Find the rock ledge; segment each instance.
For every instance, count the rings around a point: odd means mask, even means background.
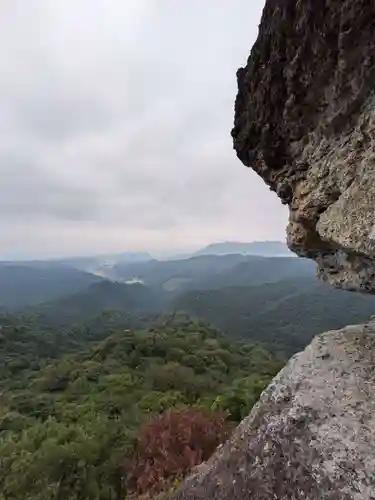
[[[210,461],[202,465],[194,475],[186,480],[182,487],[174,496],[174,500],[302,500],[371,500],[375,499],[375,322],[359,326],[349,326],[341,330],[328,332],[316,337],[310,346],[303,352],[294,356],[266,390],[248,418],[241,423],[230,441],[220,448]]]

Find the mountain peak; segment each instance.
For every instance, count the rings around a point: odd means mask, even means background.
[[[210,244],[202,249],[197,251],[194,255],[214,255],[237,254],[249,255],[268,256],[293,256],[293,254],[287,247],[286,243],[279,241],[262,241],[246,242],[226,241],[224,242],[219,242]]]

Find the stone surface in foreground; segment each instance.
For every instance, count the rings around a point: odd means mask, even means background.
[[[174,496],[175,500],[221,499],[228,500],[367,500],[375,499],[375,321],[364,325],[349,326],[341,330],[328,332],[317,337],[305,351],[293,357],[262,395],[258,404],[247,419],[242,422],[231,439],[206,463],[201,466],[194,475],[187,479]]]

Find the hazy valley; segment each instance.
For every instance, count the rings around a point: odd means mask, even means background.
[[[118,500],[168,490],[196,464],[209,456],[237,422],[246,416],[262,390],[290,356],[305,347],[314,335],[322,331],[365,320],[375,313],[375,297],[358,295],[332,289],[317,281],[313,262],[289,256],[272,256],[274,243],[261,245],[265,255],[223,253],[228,246],[220,244],[217,256],[203,251],[189,257],[167,260],[157,260],[148,255],[128,255],[0,264],[0,399],[0,490],[6,493],[4,499],[29,500],[31,483],[33,498],[50,499],[50,491],[58,491],[58,498]],[[189,444],[193,454],[182,458],[186,429],[199,445]],[[163,444],[159,442],[161,432],[166,432]],[[26,472],[21,475],[13,471],[20,467]],[[157,467],[158,475],[150,472]]]

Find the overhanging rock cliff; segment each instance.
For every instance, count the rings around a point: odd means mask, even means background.
[[[267,0],[258,37],[246,66],[238,71],[238,94],[235,107],[234,145],[241,162],[255,170],[290,209],[288,244],[299,255],[316,259],[320,276],[333,285],[352,290],[375,292],[375,0]],[[375,320],[365,325],[349,327],[318,336],[306,350],[293,358],[261,396],[259,403],[237,429],[232,438],[190,477],[173,496],[178,500],[375,500]]]
[[[258,39],[253,48],[246,67],[238,71],[238,94],[235,107],[234,146],[241,161],[247,166],[253,168],[290,208],[290,223],[288,229],[288,244],[297,254],[315,259],[318,263],[320,276],[333,285],[354,290],[375,291],[375,24],[375,2],[371,0],[268,0],[264,10]]]

